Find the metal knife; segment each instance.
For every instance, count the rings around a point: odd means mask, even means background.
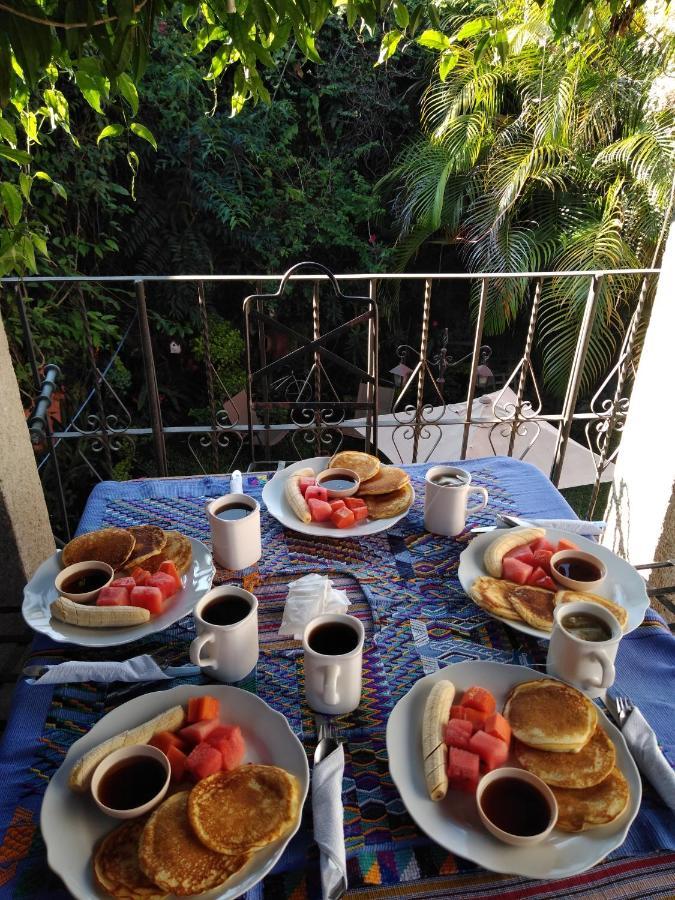
[[[201,674],[202,669],[198,666],[189,664],[178,666],[173,666],[166,664],[158,664],[160,669],[169,677],[188,677]],[[25,666],[22,671],[23,676],[30,678],[40,678],[53,666],[36,664]]]

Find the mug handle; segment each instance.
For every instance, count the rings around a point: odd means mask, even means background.
[[[322,668],[324,679],[323,677],[322,696],[323,702],[330,706],[334,706],[338,704],[340,698],[337,688],[337,684],[340,668],[336,665],[330,665]]]
[[[466,509],[466,514],[478,512],[485,508],[488,502],[488,493],[487,489],[481,486],[470,486],[469,492],[478,492],[482,494],[483,500],[477,504]]]
[[[189,650],[190,659],[193,665],[209,668],[217,668],[217,663],[214,659],[208,658],[201,659],[201,651],[206,644],[214,642],[215,638],[212,633],[206,632],[194,638],[191,644]]]
[[[599,663],[602,669],[602,674],[600,677],[590,678],[586,680],[585,684],[587,688],[606,688],[611,686],[615,679],[615,668],[613,664],[605,654],[601,652],[594,652],[588,655],[591,661]]]

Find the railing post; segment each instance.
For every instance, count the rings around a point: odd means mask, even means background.
[[[84,296],[80,286],[78,293],[78,299],[87,348],[87,353],[94,381],[94,388],[101,438],[109,475],[112,479],[113,467],[112,458],[101,385],[101,375],[97,364]]]
[[[318,340],[320,336],[320,293],[319,282],[315,280],[313,285],[312,294],[312,326],[313,340]],[[316,349],[313,354],[314,364],[314,397],[316,402],[320,402],[321,398],[321,357],[320,350]],[[322,425],[322,410],[318,405],[314,412],[315,438],[315,446],[317,456],[321,455],[322,443],[321,439]]]
[[[168,472],[158,387],[147,310],[144,285],[143,280],[135,280],[135,288],[137,308],[145,374],[145,380],[149,403],[156,462],[160,476],[166,476]]]
[[[602,281],[602,276],[594,275],[591,280],[585,306],[565,397],[562,412],[562,421],[559,429],[551,475],[551,482],[557,486],[561,476],[567,445],[570,436],[574,413],[579,394],[584,367],[588,351],[595,316],[597,295]]]
[[[379,410],[379,314],[376,297],[377,293],[377,279],[372,279],[370,287],[370,295],[373,302],[373,312],[372,329],[369,329],[369,336],[372,330],[372,368],[369,361],[369,369],[372,373],[373,377],[373,393],[374,421],[372,447],[368,449],[377,456],[378,450]]]
[[[413,447],[412,462],[416,464],[417,458],[420,434],[423,426],[422,419],[422,412],[424,404],[424,392],[428,350],[428,338],[432,284],[431,279],[425,279],[425,285],[421,339],[420,346],[419,374],[417,388],[415,423],[413,434]]]
[[[538,279],[536,284],[532,307],[518,384],[514,416],[509,440],[508,457],[512,456],[520,421],[520,415],[528,370],[531,365],[531,355],[542,288],[542,280]]]
[[[373,402],[374,389],[377,385],[367,382],[366,387],[366,432],[365,436],[366,444],[366,450],[370,452],[372,437],[372,417],[371,406]],[[368,372],[372,375],[374,374],[373,343],[373,324],[369,322],[367,340],[367,364]],[[377,284],[377,279],[371,279],[369,282],[369,298],[376,304]],[[377,407],[375,409],[375,418],[380,413]],[[375,348],[375,355],[378,353]]]
[[[468,445],[472,414],[472,407],[475,396],[475,387],[481,347],[487,300],[487,278],[482,278],[481,287],[472,355],[472,359],[467,396],[466,420],[464,426],[460,459],[465,460]]]
[[[209,326],[205,300],[204,284],[200,281],[197,286],[197,295],[203,333],[206,374],[207,393],[211,423],[211,447],[214,472],[218,472],[219,462],[216,405],[211,354]]]

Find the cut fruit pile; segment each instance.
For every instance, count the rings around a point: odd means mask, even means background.
[[[496,700],[490,692],[479,686],[473,686],[465,691],[460,703],[451,707],[450,718],[445,728],[445,742],[448,747],[448,771],[449,787],[471,793],[475,791],[481,775],[505,764],[508,757],[512,730],[505,718],[496,711]]]
[[[519,585],[528,585],[542,588],[553,591],[558,590],[552,577],[550,561],[554,553],[564,550],[575,550],[579,548],[572,542],[562,538],[556,546],[544,538],[540,538],[527,544],[521,545],[506,553],[502,560],[502,577],[507,580]]]
[[[110,585],[101,590],[96,601],[96,606],[134,606],[146,609],[154,616],[165,610],[166,601],[183,588],[180,575],[173,561],[168,560],[161,563],[158,571],[153,574],[139,567],[133,570],[130,576],[120,577],[112,581]]]
[[[239,726],[220,724],[220,705],[217,699],[208,695],[189,699],[187,714],[188,725],[177,732],[164,731],[155,735],[148,743],[164,752],[170,762],[172,783],[178,784],[187,776],[196,782],[219,771],[229,772],[241,765],[245,752],[245,743]]]
[[[299,481],[299,488],[308,505],[313,523],[329,523],[340,529],[349,527],[368,518],[368,512],[365,501],[356,497],[349,497],[344,500],[340,499],[329,501],[326,488],[316,485],[315,478],[301,477]]]

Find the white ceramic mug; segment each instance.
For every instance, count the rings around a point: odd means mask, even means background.
[[[360,704],[362,685],[362,662],[365,633],[362,623],[355,617],[344,614],[325,614],[312,619],[305,628],[303,636],[305,692],[309,706],[317,712],[330,715],[340,715],[353,711]],[[312,638],[317,629],[331,625],[347,627],[353,631],[353,646],[345,653],[317,652],[312,646]]]
[[[581,690],[590,698],[603,697],[615,678],[614,663],[622,633],[620,624],[611,612],[598,604],[584,601],[557,604],[554,611],[554,622],[547,657],[547,673],[568,683]],[[600,619],[607,627],[611,635],[607,641],[589,641],[572,634],[564,628],[562,622],[568,615],[586,613]]]
[[[205,669],[210,676],[219,681],[228,682],[239,681],[255,667],[259,654],[258,623],[258,600],[253,594],[237,586],[223,585],[210,590],[195,606],[194,615],[198,635],[190,645],[190,659],[192,663]],[[237,620],[220,625],[216,622],[216,610],[220,611],[223,622],[233,616]],[[232,616],[228,615],[228,605],[232,606]],[[209,607],[213,604],[214,609],[209,617]]]
[[[254,498],[242,493],[231,493],[215,499],[206,506],[211,535],[213,556],[219,565],[232,570],[239,570],[249,567],[258,561],[262,555],[260,513],[260,506]],[[231,505],[241,505],[249,507],[251,512],[243,518],[232,520],[221,520],[216,514],[224,508]]]
[[[484,487],[471,485],[471,474],[466,470],[452,466],[434,466],[427,471],[425,478],[425,502],[424,523],[427,531],[445,536],[456,536],[465,529],[467,515],[484,509],[488,502],[488,492]],[[433,479],[443,475],[455,476],[463,483],[455,485],[445,485],[434,483]],[[473,491],[482,494],[482,501],[472,506],[468,506],[468,498]]]

